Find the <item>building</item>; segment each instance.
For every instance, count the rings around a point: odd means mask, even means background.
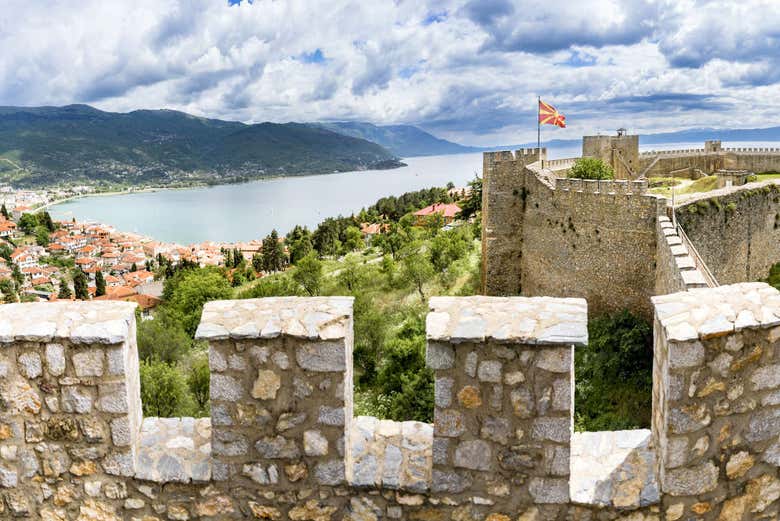
[[[428,218],[435,215],[441,215],[445,224],[448,224],[454,221],[456,216],[461,210],[460,206],[454,203],[435,203],[414,213],[415,219],[415,225],[424,225]]]

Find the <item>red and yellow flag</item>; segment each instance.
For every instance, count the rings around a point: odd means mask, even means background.
[[[540,100],[539,101],[539,106],[538,110],[539,114],[539,124],[548,124],[555,125],[562,128],[566,127],[564,115],[559,113],[556,108]]]

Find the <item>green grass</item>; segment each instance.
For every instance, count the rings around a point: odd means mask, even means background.
[[[713,175],[700,178],[689,185],[680,189],[681,190],[676,191],[677,194],[685,194],[707,192],[716,189],[718,184],[718,180],[717,176]]]
[[[653,188],[677,186],[683,182],[683,180],[679,178],[663,177],[648,177],[649,187]]]
[[[757,174],[758,178],[758,181],[764,181],[769,180],[780,179],[780,173],[776,172],[767,172],[763,173]]]

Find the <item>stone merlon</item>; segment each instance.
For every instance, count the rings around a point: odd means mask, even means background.
[[[559,344],[586,345],[588,340],[587,323],[587,304],[584,299],[574,298],[526,297],[497,297],[476,296],[472,297],[435,297],[430,299],[430,312],[427,317],[427,334],[429,340],[451,342],[480,342],[491,340],[502,343],[519,343],[544,345]]]
[[[116,301],[98,302],[73,301],[75,302],[57,302],[41,305],[34,303],[21,303],[0,305],[0,342],[9,343],[21,340],[37,342],[46,342],[54,340],[68,340],[74,343],[89,343],[116,344],[125,341],[128,337],[130,325],[134,316],[136,304]]]
[[[293,297],[270,298],[211,302],[205,304],[200,324],[196,334],[196,339],[211,340],[273,338],[283,335],[306,339],[334,340],[345,338],[351,325],[352,306],[354,299],[350,297],[315,297],[304,299]]]
[[[673,294],[653,297],[656,317],[666,334],[667,340],[686,341],[723,335],[749,328],[770,327],[780,324],[780,292],[767,284],[759,282],[737,284],[712,288],[701,288]]]

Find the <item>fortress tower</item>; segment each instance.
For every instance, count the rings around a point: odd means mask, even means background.
[[[637,177],[639,161],[639,150],[638,135],[627,135],[625,129],[618,129],[616,136],[583,136],[583,147],[582,156],[599,158],[612,167],[615,173],[615,179],[622,180],[631,180]]]

